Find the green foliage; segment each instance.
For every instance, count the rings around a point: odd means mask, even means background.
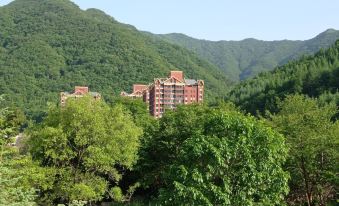
[[[120,104],[121,104],[130,111],[131,114],[136,124],[144,128],[145,125],[151,121],[153,121],[154,123],[155,119],[151,116],[149,115],[148,106],[147,104],[143,102],[141,98],[139,99],[133,99],[126,97],[120,97],[120,96],[111,99],[111,105]]]
[[[35,197],[35,191],[31,185],[24,184],[26,177],[32,174],[32,172],[28,174],[22,174],[21,171],[24,171],[25,167],[21,168],[18,170],[15,158],[19,158],[17,152],[9,146],[12,141],[11,139],[18,131],[18,129],[21,125],[22,116],[15,112],[11,111],[6,108],[0,107],[0,145],[1,149],[0,154],[0,205],[17,206],[15,205],[31,206],[36,205],[34,201]],[[0,96],[0,101],[3,101],[2,96]]]
[[[0,205],[3,206],[32,206],[36,205],[34,201],[35,197],[35,192],[33,188],[28,189],[23,187],[18,184],[21,177],[20,176],[16,176],[14,171],[10,168],[0,165]]]
[[[278,112],[277,104],[277,100],[284,99],[286,95],[298,93],[306,94],[312,97],[316,97],[320,96],[324,93],[331,94],[328,100],[339,101],[335,100],[339,89],[339,40],[334,45],[325,51],[323,49],[313,56],[306,56],[297,61],[291,62],[283,66],[276,68],[276,70],[272,72],[262,73],[253,79],[242,82],[230,91],[227,97],[227,99],[232,101],[243,109],[253,114],[267,110],[274,112]]]
[[[54,168],[56,173],[52,189],[44,191],[44,195],[48,196],[48,199],[57,200],[64,202],[69,202],[75,200],[79,200],[91,202],[102,200],[107,193],[109,185],[117,185],[121,179],[124,171],[132,169],[132,166],[136,163],[139,144],[139,138],[143,131],[133,123],[132,117],[128,113],[124,112],[125,108],[121,105],[117,105],[110,107],[102,101],[97,101],[88,96],[78,99],[71,99],[67,100],[66,106],[61,108],[52,107],[44,121],[30,130],[29,134],[30,138],[28,142],[33,159],[39,161],[41,165],[47,168]]]
[[[162,119],[156,120],[149,116],[146,105],[142,101],[112,97],[123,89],[129,91],[133,83],[148,83],[155,77],[165,76],[170,70],[181,69],[189,77],[206,80],[206,96],[211,99],[224,94],[230,82],[218,68],[197,57],[193,51],[221,68],[234,79],[248,77],[260,71],[268,70],[298,56],[302,53],[312,53],[322,47],[327,47],[338,36],[336,31],[330,30],[314,39],[304,42],[265,42],[249,39],[240,42],[210,42],[190,40],[186,42],[178,37],[178,41],[193,52],[138,31],[134,27],[121,24],[99,10],[91,9],[84,12],[68,0],[16,0],[0,9],[0,94],[8,94],[0,106],[0,205],[50,205],[61,203],[72,205],[86,205],[112,198],[117,204],[130,201],[134,192],[142,185],[146,198],[154,196],[158,205],[282,205],[288,190],[287,182],[288,176],[283,167],[291,174],[288,204],[324,205],[334,200],[337,181],[339,135],[338,110],[333,103],[339,105],[339,41],[332,47],[277,68],[274,72],[263,73],[251,80],[245,81],[231,91],[227,97],[236,104],[216,104],[210,108],[199,105],[183,106],[172,112],[168,111]],[[23,130],[26,120],[23,112],[40,121],[47,109],[47,102],[58,102],[58,92],[72,90],[74,85],[87,85],[94,91],[101,92],[111,105],[85,97],[78,99],[69,99],[65,107],[51,106],[42,122],[34,125],[23,135],[19,154],[16,148],[10,146],[13,137]],[[236,106],[251,113],[270,111],[275,114],[270,116],[269,123],[279,131],[285,138],[260,121],[238,112]],[[299,96],[285,96],[299,92],[319,99],[315,100]],[[288,156],[285,141],[290,148]]]
[[[283,204],[283,198],[288,190],[287,183],[288,175],[282,169],[282,165],[285,161],[287,151],[284,142],[283,137],[252,117],[244,115],[226,106],[221,106],[213,109],[202,106],[193,105],[180,107],[174,112],[167,112],[164,117],[160,119],[160,127],[148,146],[146,155],[143,160],[139,163],[144,174],[144,186],[158,190],[159,194],[158,200],[161,205],[274,205]]]
[[[102,184],[98,191],[94,191],[96,190],[92,188],[94,187],[98,187],[99,186],[95,184],[91,185],[87,185],[83,183],[74,184],[69,192],[68,190],[67,193],[69,193],[70,197],[70,200],[100,200],[100,195],[104,193],[107,186],[105,182],[99,182],[95,181],[95,183],[100,183]]]
[[[327,48],[335,42],[339,37],[339,31],[333,29],[329,29],[312,39],[304,41],[291,41],[287,40],[277,41],[264,41],[253,39],[247,39],[240,41],[219,41],[215,42],[211,41],[195,39],[181,34],[175,34],[155,35],[156,37],[184,47],[196,53],[199,57],[208,61],[215,65],[229,77],[234,80],[243,80],[254,76],[261,72],[274,70],[273,69],[277,66],[283,65],[289,61],[297,58],[304,54],[313,54],[322,48]]]
[[[35,196],[35,200],[38,204],[43,203],[45,204],[50,202],[48,198],[43,195],[43,191],[49,190],[53,188],[53,183],[55,179],[56,172],[54,168],[48,168],[40,167],[39,163],[32,161],[32,158],[28,155],[26,156],[17,154],[17,152],[12,152],[11,156],[7,158],[7,164],[6,162],[7,167],[13,171],[13,178],[20,177],[18,180],[18,185],[23,188],[27,190],[34,188],[35,193],[33,193]]]
[[[17,151],[10,147],[5,147],[2,151],[3,158],[0,162],[0,205],[3,206],[7,205],[12,206],[31,206],[36,205],[35,200],[36,196],[36,192],[32,184],[26,184],[26,179],[34,175],[34,170],[32,166],[29,174],[25,167],[20,167],[23,166],[17,163],[23,159],[23,158],[19,156]]]
[[[0,92],[9,95],[5,103],[9,106],[16,106],[24,110],[30,117],[40,120],[47,110],[46,102],[58,103],[59,91],[72,91],[75,85],[88,85],[91,90],[102,93],[103,97],[108,99],[114,94],[119,94],[122,90],[130,91],[133,83],[149,83],[156,77],[167,76],[170,70],[183,70],[188,77],[206,80],[206,91],[207,97],[212,99],[215,97],[224,95],[229,81],[217,68],[210,64],[197,58],[192,52],[158,39],[154,39],[140,32],[131,26],[122,24],[100,11],[92,9],[83,11],[69,0],[16,0],[0,9]]]
[[[8,108],[8,110],[4,120],[5,121],[5,125],[3,125],[3,127],[12,128],[14,128],[13,132],[11,135],[11,136],[16,135],[18,134],[22,126],[27,123],[26,121],[26,117],[22,110],[21,110],[17,108]]]
[[[339,165],[338,164],[339,156],[338,152],[339,142],[339,122],[331,122],[333,115],[337,113],[337,109],[335,105],[330,105],[318,106],[317,100],[308,98],[300,95],[288,96],[284,102],[279,103],[280,112],[272,117],[271,121],[278,131],[285,135],[286,141],[290,148],[288,161],[286,167],[291,175],[289,201],[289,205],[300,205],[306,202],[310,205],[325,205],[330,201],[335,199],[336,189],[339,179],[337,174]]]
[[[110,189],[110,193],[113,197],[113,199],[117,202],[122,202],[123,200],[123,196],[124,198],[122,191],[119,187],[116,186]]]
[[[4,154],[6,149],[9,145],[14,143],[14,136],[18,135],[20,129],[26,119],[24,114],[23,114],[21,110],[15,110],[0,106],[0,163],[2,163]],[[4,100],[2,94],[0,97],[0,105],[2,104]]]
[[[140,99],[132,99],[124,97],[116,97],[112,99],[112,105],[117,104],[121,104],[126,108],[128,109],[133,118],[136,125],[142,128],[143,128],[143,136],[141,139],[142,146],[145,145],[149,138],[157,129],[158,125],[158,121],[149,114],[148,105],[145,103]]]

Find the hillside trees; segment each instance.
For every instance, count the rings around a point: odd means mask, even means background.
[[[307,202],[307,206],[316,205],[327,205],[331,200],[335,199],[336,190],[336,186],[339,180],[337,175],[339,155],[338,156],[339,138],[339,121],[333,122],[332,117],[337,113],[337,109],[335,105],[329,104],[322,106],[318,106],[317,100],[300,95],[289,96],[282,102],[279,105],[280,112],[275,115],[271,116],[271,120],[276,129],[285,135],[287,145],[289,146],[289,154],[286,169],[290,172],[291,178],[290,185],[289,204],[294,205],[299,205]]]
[[[125,171],[130,170],[137,160],[137,153],[139,145],[139,138],[142,134],[142,130],[136,126],[128,113],[124,112],[124,108],[120,105],[110,107],[102,101],[96,101],[89,97],[85,97],[75,100],[68,100],[66,106],[61,108],[52,107],[49,112],[45,120],[40,124],[32,128],[29,132],[29,150],[34,160],[38,161],[40,165],[46,168],[54,168],[55,172],[53,187],[42,194],[49,200],[68,203],[77,200],[92,202],[100,201],[107,196],[114,198],[114,194],[110,192],[114,188],[118,188],[121,179]]]
[[[131,91],[131,85],[135,83],[150,83],[154,78],[167,76],[170,70],[183,70],[189,78],[205,79],[206,85],[206,96],[211,99],[223,96],[230,83],[225,75],[210,63],[197,58],[195,54],[183,48],[158,39],[151,38],[130,25],[121,24],[103,12],[93,9],[84,11],[69,0],[16,0],[0,8],[0,92],[9,95],[5,102],[9,106],[15,106],[21,109],[31,118],[40,120],[47,110],[47,102],[57,103],[59,91],[71,91],[76,86],[88,86],[93,91],[100,92],[104,98],[108,98],[114,94],[119,94],[122,90]]]
[[[229,107],[223,106],[213,109],[202,106],[195,105],[178,108],[175,112],[167,112],[164,117],[160,119],[160,126],[149,145],[145,149],[144,159],[139,162],[144,173],[143,184],[147,188],[158,191],[158,201],[163,205],[274,205],[283,203],[283,197],[288,191],[287,183],[288,175],[281,169],[286,157],[286,150],[283,137],[252,117],[245,116]]]
[[[15,159],[19,159],[17,151],[10,146],[13,142],[13,137],[18,134],[20,128],[22,124],[25,120],[25,118],[19,110],[13,110],[6,107],[0,107],[0,148],[1,146],[0,155],[0,205],[7,205],[12,206],[16,205],[31,206],[35,205],[34,201],[36,197],[34,188],[30,185],[23,184],[23,178],[28,176],[19,172]],[[3,96],[0,96],[0,101],[2,101]],[[19,167],[21,171],[24,168]]]
[[[330,94],[330,96],[335,97],[338,92],[339,86],[339,39],[333,46],[326,50],[321,50],[313,56],[305,56],[298,60],[277,68],[272,72],[262,73],[250,80],[244,81],[231,90],[226,98],[248,112],[253,114],[262,113],[268,110],[272,112],[278,112],[277,103],[277,99],[284,99],[286,95],[298,93],[308,95],[312,97],[318,97],[325,93]],[[333,97],[332,101],[336,101]]]
[[[339,30],[329,29],[314,38],[303,41],[292,41],[288,40],[276,41],[264,41],[251,38],[238,41],[212,41],[196,39],[187,36],[183,34],[174,33],[170,34],[152,35],[154,36],[184,47],[196,53],[201,58],[207,60],[218,67],[222,71],[234,81],[244,80],[253,77],[261,72],[270,71],[276,67],[285,64],[289,61],[295,60],[305,54],[313,54],[319,51],[320,48],[325,49],[331,46],[339,37]]]

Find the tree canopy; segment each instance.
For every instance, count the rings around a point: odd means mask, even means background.
[[[36,197],[35,188],[32,187],[32,185],[24,185],[22,181],[23,176],[18,172],[16,161],[18,152],[10,147],[14,142],[14,138],[13,137],[17,135],[21,126],[24,122],[24,118],[18,110],[13,111],[9,108],[5,107],[0,107],[0,198],[0,205],[4,205],[13,206],[17,205],[30,206],[34,206],[35,202],[34,201]],[[3,96],[0,96],[0,102],[3,101]]]
[[[246,116],[227,107],[223,106],[213,109],[200,106],[178,107],[175,112],[168,112],[160,121],[160,126],[149,145],[144,149],[148,151],[140,163],[145,174],[143,182],[146,188],[158,189],[158,201],[163,205],[274,205],[281,204],[288,190],[287,184],[288,174],[281,169],[287,154],[283,137],[252,117]]]
[[[335,199],[336,191],[336,186],[339,180],[337,175],[339,154],[338,155],[339,139],[339,121],[333,122],[332,119],[337,112],[337,107],[333,104],[319,106],[317,100],[300,95],[289,96],[282,102],[279,105],[280,112],[270,117],[271,121],[278,131],[285,135],[287,145],[289,146],[289,154],[286,168],[291,174],[289,201],[290,205],[299,205],[307,202],[309,206],[314,205],[325,205],[331,200]]]
[[[127,113],[122,105],[117,105],[110,107],[105,103],[101,101],[97,101],[90,97],[85,97],[78,99],[71,99],[67,100],[66,106],[61,108],[55,107],[51,108],[45,120],[41,123],[29,130],[29,150],[33,159],[39,162],[41,166],[55,168],[55,179],[53,187],[51,191],[45,191],[45,194],[51,199],[67,202],[75,200],[96,201],[101,200],[107,195],[112,195],[108,192],[111,187],[118,186],[123,174],[125,170],[130,170],[137,160],[137,155],[142,129],[135,125],[129,113]]]

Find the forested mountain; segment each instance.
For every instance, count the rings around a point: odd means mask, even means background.
[[[214,41],[198,40],[182,34],[176,34],[156,35],[157,37],[182,46],[194,52],[204,59],[212,63],[218,67],[233,79],[238,80],[248,79],[263,71],[272,71],[276,66],[280,66],[291,60],[295,60],[305,54],[308,55],[313,54],[323,48],[327,48],[335,42],[339,37],[339,31],[333,29],[329,29],[310,40],[302,41],[292,41],[288,40],[276,41],[262,41],[251,38],[240,41]]]
[[[13,104],[22,108],[29,112],[40,111],[46,106],[46,102],[58,102],[59,91],[71,91],[75,85],[88,85],[91,90],[101,92],[105,99],[124,90],[129,91],[133,83],[146,83],[152,81],[156,77],[167,75],[170,70],[179,69],[184,71],[187,77],[205,79],[207,98],[211,98],[223,95],[229,83],[226,76],[216,67],[209,63],[200,59],[193,53],[181,47],[162,40],[152,38],[129,25],[121,24],[101,11],[94,9],[84,11],[69,0],[16,0],[0,9],[0,94],[7,94],[5,105]]]
[[[312,97],[317,97],[322,102],[334,102],[339,106],[339,39],[334,45],[326,50],[321,50],[312,56],[303,56],[300,60],[292,61],[285,65],[277,68],[274,71],[262,73],[252,79],[244,81],[231,90],[226,98],[234,102],[243,109],[254,114],[257,111],[261,111],[268,110],[274,112],[277,110],[277,100],[282,99],[289,94],[305,94]]]

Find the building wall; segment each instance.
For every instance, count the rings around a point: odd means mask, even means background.
[[[144,102],[148,104],[150,100],[149,101],[150,97],[150,93],[149,89],[145,89],[143,92],[143,97],[142,97]]]
[[[204,81],[200,80],[185,80],[184,76],[182,71],[171,71],[168,78],[160,78],[154,80],[153,84],[147,86],[138,84],[133,85],[133,94],[127,96],[135,95],[138,91],[142,90],[142,97],[144,102],[148,103],[149,107],[148,108],[151,115],[155,117],[161,117],[166,110],[171,109],[175,109],[177,105],[182,104],[186,104],[199,103],[203,101],[204,93]]]
[[[185,85],[184,83],[176,81],[176,79],[171,79],[163,83],[159,82],[161,81],[156,81],[153,85],[149,90],[149,110],[152,115],[156,117],[161,117],[165,110],[171,109],[175,109],[177,105],[182,104],[187,104],[198,103],[203,101],[203,85],[199,85],[199,81],[197,85]],[[146,95],[148,93],[144,93],[144,100]]]
[[[156,116],[157,114],[155,113],[156,109],[155,106],[156,108],[156,100],[155,85],[152,85],[149,89],[149,110],[152,116]]]
[[[198,87],[197,94],[198,102],[203,102],[204,98],[204,81],[202,80],[198,80]]]

